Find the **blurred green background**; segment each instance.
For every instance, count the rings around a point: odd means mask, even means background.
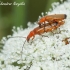
[[[12,30],[11,32],[13,26],[17,26],[15,27],[20,26],[22,25],[24,29],[25,28],[27,27],[27,22],[29,22],[29,21],[33,23],[34,22],[38,20],[38,18],[41,14],[43,11],[45,13],[46,12],[51,8],[51,4],[54,2],[60,2],[61,4],[60,0],[0,0],[0,39],[2,39],[2,37],[12,34]],[[15,2],[19,4],[21,3],[25,3],[25,5],[19,5],[21,6],[13,5],[1,5],[1,3],[12,3],[13,4]]]

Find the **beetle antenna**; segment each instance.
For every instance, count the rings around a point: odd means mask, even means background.
[[[27,38],[25,37],[19,36],[15,36],[13,37],[7,37],[10,38],[18,38],[16,37],[21,38]]]
[[[27,40],[25,40],[21,50],[21,60],[22,58],[23,48]]]

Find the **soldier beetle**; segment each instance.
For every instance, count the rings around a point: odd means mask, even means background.
[[[40,28],[42,24],[43,25],[45,26],[46,23],[49,23],[51,25],[53,23],[58,23],[58,22],[63,20],[66,19],[67,15],[65,14],[56,14],[52,15],[49,15],[42,17],[38,22]]]
[[[35,35],[40,35],[44,33],[45,32],[50,32],[57,29],[59,27],[64,24],[64,21],[58,21],[58,23],[54,23],[50,25],[50,23],[46,24],[44,28],[43,24],[42,27],[39,27],[39,26],[32,30],[29,34],[26,39],[27,41],[28,42],[32,36],[32,39],[34,39]]]

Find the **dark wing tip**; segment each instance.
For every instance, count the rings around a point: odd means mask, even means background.
[[[65,18],[66,20],[67,16],[65,13]]]

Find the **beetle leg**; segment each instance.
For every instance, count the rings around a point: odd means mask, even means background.
[[[34,35],[32,38],[32,41],[35,37]]]
[[[64,21],[58,21],[58,23],[56,27],[60,27],[59,26],[64,24]]]
[[[41,35],[43,37],[47,37],[49,36]]]

